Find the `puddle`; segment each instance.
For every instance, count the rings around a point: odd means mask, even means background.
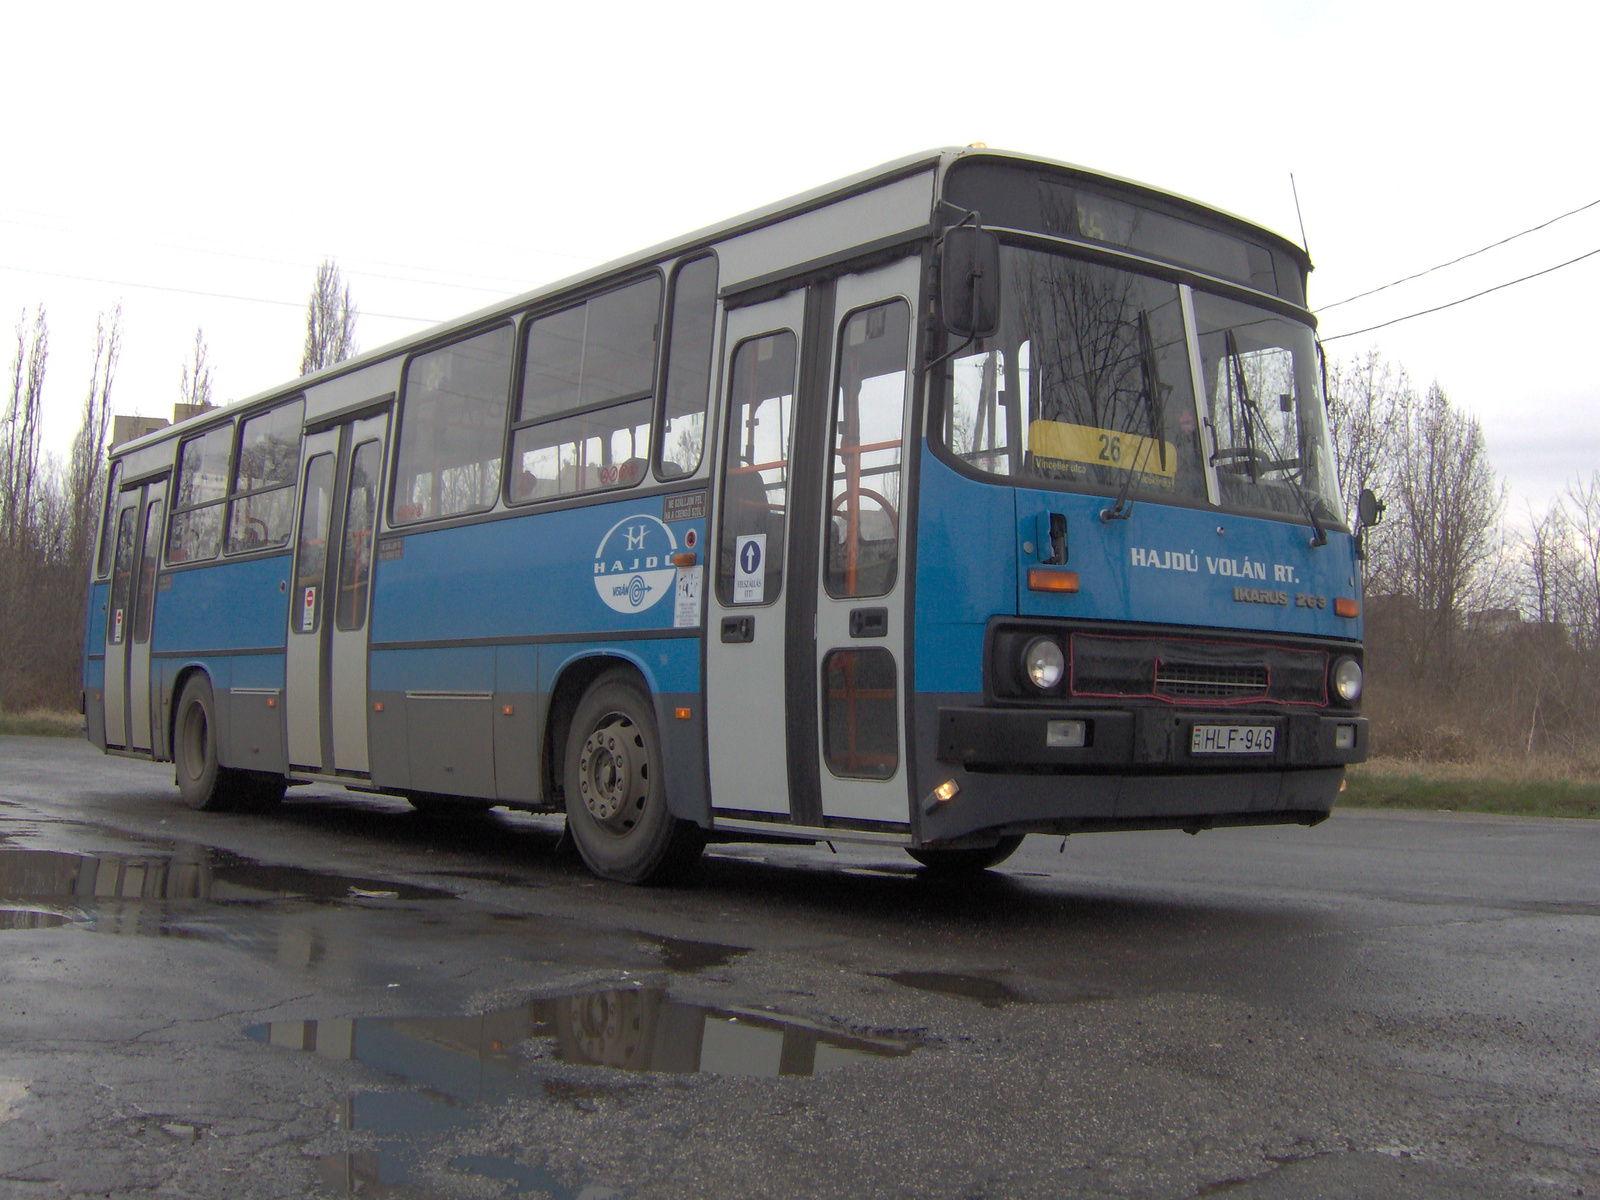
[[[524,1069],[539,1058],[629,1071],[757,1077],[810,1076],[869,1059],[904,1056],[918,1046],[914,1041],[859,1037],[757,1010],[711,1008],[672,1000],[665,989],[648,987],[608,990],[530,1001],[512,1008],[478,1016],[437,1018],[371,1018],[277,1022],[249,1027],[247,1037],[340,1060],[353,1060],[465,1102],[494,1102],[536,1091],[544,1083]],[[526,1055],[520,1048],[534,1039],[545,1039],[541,1053]]]
[[[455,898],[449,891],[387,881],[351,877],[290,866],[268,865],[223,851],[193,847],[171,853],[93,854],[0,847],[0,900],[35,900],[82,906],[106,900],[246,902],[291,899],[327,903],[357,900],[430,900]]]
[[[904,971],[880,976],[897,984],[923,991],[978,1001],[986,1007],[996,1008],[1009,1003],[1028,1003],[1028,999],[997,980],[984,976],[948,973]]]
[[[908,1055],[919,1046],[914,1040],[861,1037],[761,1011],[714,1008],[675,1001],[661,987],[608,990],[530,1001],[505,1010],[472,1017],[370,1018],[275,1022],[245,1029],[250,1039],[339,1061],[356,1061],[405,1086],[406,1090],[362,1092],[349,1097],[333,1114],[335,1125],[375,1136],[377,1149],[324,1158],[319,1169],[328,1187],[349,1194],[374,1195],[373,1185],[401,1188],[419,1182],[417,1164],[429,1140],[477,1125],[479,1112],[517,1099],[570,1104],[593,1112],[606,1103],[623,1103],[646,1084],[581,1083],[552,1074],[549,1062],[627,1071],[771,1078],[812,1076],[875,1059]],[[451,1168],[497,1179],[533,1193],[582,1200],[607,1200],[622,1194],[600,1184],[565,1185],[546,1168],[526,1166],[509,1157],[476,1154],[452,1159]]]
[[[0,931],[13,930],[25,930],[58,927],[69,923],[70,919],[62,914],[41,910],[18,908],[0,907]]]
[[[748,953],[747,948],[687,940],[655,935],[645,935],[648,944],[658,952],[663,967],[675,973],[690,973],[726,965],[734,959]]]

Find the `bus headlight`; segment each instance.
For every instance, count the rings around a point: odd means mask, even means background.
[[[1332,673],[1333,688],[1337,696],[1346,703],[1352,703],[1358,699],[1361,694],[1363,681],[1361,665],[1351,658],[1341,658],[1335,663]]]
[[[1063,678],[1065,667],[1064,655],[1059,645],[1049,638],[1040,637],[1030,641],[1024,652],[1022,662],[1024,675],[1039,691],[1047,691],[1056,686]]]

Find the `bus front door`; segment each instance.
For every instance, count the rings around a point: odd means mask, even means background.
[[[285,706],[290,770],[302,773],[361,777],[369,775],[367,704],[367,630],[388,411],[306,435],[303,448],[303,474],[286,654]]]
[[[813,672],[817,736],[813,745],[823,821],[860,821],[904,826],[910,822],[904,729],[906,570],[905,468],[914,440],[909,434],[921,260],[912,257],[875,271],[841,277],[833,283],[830,365],[814,426],[821,454],[810,473],[821,484],[798,519],[814,522],[816,558],[804,585],[814,609],[815,641],[803,649]]]
[[[167,482],[165,478],[124,490],[118,498],[114,521],[115,548],[111,591],[107,614],[104,703],[108,747],[149,751],[153,744],[150,653],[163,531],[163,516]]]
[[[790,814],[789,748],[784,681],[792,588],[785,582],[791,475],[790,452],[794,431],[800,342],[806,294],[798,289],[768,302],[735,309],[728,314],[723,338],[722,461],[718,474],[716,538],[706,549],[714,585],[707,602],[706,717],[712,804],[719,816],[770,819]]]

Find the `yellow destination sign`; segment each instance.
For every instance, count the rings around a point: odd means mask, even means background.
[[[1177,463],[1176,447],[1170,442],[1165,443],[1165,461],[1163,466],[1162,443],[1146,436],[1063,422],[1036,420],[1030,424],[1028,442],[1030,452],[1040,464],[1063,463],[1091,465],[1124,470],[1140,470],[1149,475],[1160,477],[1170,483],[1175,475]]]

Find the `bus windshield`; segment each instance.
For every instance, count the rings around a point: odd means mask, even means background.
[[[1113,267],[1008,245],[1002,249],[1003,323],[997,334],[955,358],[947,368],[942,437],[949,452],[988,474],[1090,491],[1196,504],[1207,503],[1207,465],[1200,414],[1211,426],[1218,493],[1224,508],[1302,519],[1310,507],[1323,522],[1342,523],[1310,328],[1258,308],[1196,292],[1194,304],[1205,393],[1197,407],[1179,285]]]

